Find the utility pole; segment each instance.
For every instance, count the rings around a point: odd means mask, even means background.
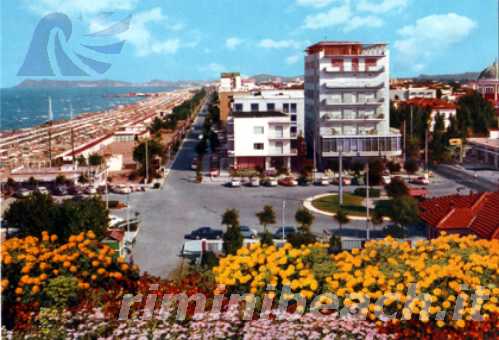
[[[285,233],[284,229],[285,223],[285,205],[286,201],[284,200],[283,199],[282,206],[282,240],[286,239],[285,238]]]
[[[71,136],[72,157],[73,165],[73,170],[76,170],[76,160],[74,144],[74,129],[72,124],[73,114],[73,110],[72,103],[70,103],[70,112]]]
[[[412,139],[413,135],[413,110],[414,108],[412,104],[410,107],[411,111],[410,109],[410,136]]]
[[[367,162],[366,169],[366,239],[369,240],[370,240],[370,230],[369,226],[370,218],[369,201],[370,197],[369,188],[369,162]]]
[[[342,176],[343,168],[342,159],[343,145],[339,145],[339,204],[341,208],[343,205],[343,174]]]
[[[315,134],[313,137],[313,179],[315,183],[316,177],[317,167],[316,150],[316,138],[317,134]],[[316,132],[317,133],[317,129]]]
[[[427,174],[428,172],[428,128],[429,130],[428,126],[425,131],[425,170]]]
[[[50,169],[52,166],[52,159],[51,140],[51,129],[53,118],[53,114],[51,97],[49,95],[48,100],[48,120],[49,124],[48,131],[48,142],[49,164]]]
[[[406,120],[404,120],[403,125],[403,156],[404,164],[407,158],[407,137],[406,124]]]
[[[145,145],[145,152],[146,166],[146,170],[145,185],[147,186],[149,179],[149,163],[148,146],[148,141],[146,138]]]

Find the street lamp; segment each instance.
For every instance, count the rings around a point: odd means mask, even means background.
[[[369,240],[370,240],[370,234],[369,221],[370,219],[369,202],[369,162],[367,162],[366,167],[366,239]]]
[[[342,174],[343,170],[342,155],[343,151],[343,147],[342,140],[340,140],[341,142],[342,143],[338,144],[339,160],[339,202],[340,208],[343,204],[343,176]]]

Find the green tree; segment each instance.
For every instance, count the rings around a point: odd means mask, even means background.
[[[163,119],[162,121],[159,117],[155,117],[153,121],[149,127],[149,131],[153,134],[157,133],[158,132],[163,128],[164,124]]]
[[[407,159],[405,163],[404,164],[404,169],[405,169],[407,173],[412,174],[416,173],[419,169],[419,165],[417,161],[413,159]]]
[[[378,185],[382,183],[382,178],[385,168],[383,160],[379,158],[377,158],[369,162],[369,183],[372,185]]]
[[[63,175],[58,175],[55,179],[56,186],[57,185],[62,185],[66,184],[67,180],[65,176]]]
[[[419,213],[418,204],[417,200],[409,196],[401,196],[388,201],[378,201],[375,208],[375,212],[381,216],[385,216],[389,217],[392,221],[401,225],[405,226],[419,222]]]
[[[73,234],[77,234],[84,231],[92,230],[100,240],[104,236],[108,226],[108,212],[103,201],[98,197],[87,198],[79,201],[70,200],[66,200],[61,203],[56,203],[50,195],[45,195],[35,192],[24,200],[19,200],[12,203],[5,213],[4,218],[8,226],[12,228],[18,228],[21,236],[26,236],[30,235],[39,237],[43,231],[47,231],[51,234],[57,234],[59,242],[64,242]]]
[[[222,216],[222,224],[226,225],[227,229],[223,236],[224,244],[223,242],[223,247],[225,254],[235,254],[239,248],[243,245],[243,237],[240,230],[239,217],[239,212],[235,209],[227,209]]]
[[[268,231],[268,225],[272,225],[276,223],[276,218],[274,210],[272,206],[270,205],[265,205],[262,211],[256,213],[257,219],[258,217],[259,222],[264,228],[265,231]]]
[[[385,190],[390,197],[398,197],[408,195],[409,191],[409,189],[405,182],[401,177],[397,176],[397,177],[392,178],[389,184],[385,185]]]
[[[336,213],[334,216],[334,218],[339,225],[339,229],[341,230],[343,225],[348,223],[350,222],[350,218],[349,218],[347,213],[344,209],[340,208]]]
[[[450,156],[450,154],[447,146],[448,142],[445,137],[445,124],[443,115],[437,113],[435,117],[435,122],[432,133],[432,138],[429,144],[431,158],[433,161],[438,163],[448,161]]]
[[[307,208],[301,208],[297,210],[295,214],[295,218],[296,222],[300,225],[300,229],[305,232],[310,232],[310,228],[314,221],[315,217]]]
[[[78,166],[87,166],[87,159],[82,155],[81,155],[77,158],[77,162]]]
[[[461,97],[458,101],[457,117],[458,123],[462,132],[467,133],[470,129],[474,134],[485,135],[489,132],[489,129],[497,127],[496,112],[492,104],[488,101],[478,92],[476,91]]]
[[[133,154],[133,158],[140,166],[140,172],[145,176],[146,166],[146,157],[148,162],[150,174],[154,174],[155,169],[152,166],[155,155],[161,157],[163,154],[163,147],[158,141],[154,140],[147,140],[147,158],[146,155],[146,141],[139,143],[134,149]]]
[[[90,166],[98,166],[102,164],[103,162],[103,156],[97,153],[94,153],[90,155],[88,159],[88,162]]]

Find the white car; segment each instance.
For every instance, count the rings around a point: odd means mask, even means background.
[[[237,178],[232,178],[230,182],[230,186],[233,187],[240,187],[241,185],[241,180]]]
[[[49,190],[45,187],[44,186],[40,186],[35,190],[38,192],[42,194],[49,194]]]
[[[110,227],[114,227],[125,221],[124,219],[115,215],[109,215],[109,225]]]
[[[89,186],[85,188],[84,192],[87,194],[88,194],[92,195],[97,193],[97,189],[96,188],[92,186]]]
[[[387,185],[391,183],[391,177],[389,176],[382,176],[382,180],[385,185]]]
[[[115,193],[123,194],[127,194],[131,193],[131,189],[128,186],[124,185],[118,185],[112,188]]]
[[[318,178],[315,182],[316,185],[327,186],[330,184],[330,179],[326,177],[321,177],[323,178]]]
[[[260,185],[260,179],[258,177],[254,177],[250,179],[250,186],[255,187],[261,186]]]

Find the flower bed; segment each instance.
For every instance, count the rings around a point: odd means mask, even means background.
[[[393,320],[398,329],[403,329],[410,321],[416,323],[422,330],[426,324],[436,329],[451,328],[459,331],[471,326],[479,306],[486,326],[497,331],[495,319],[499,311],[499,266],[499,241],[477,240],[473,237],[443,236],[435,240],[418,242],[416,248],[389,238],[382,241],[369,241],[363,249],[329,256],[323,245],[317,244],[299,249],[294,249],[288,244],[279,249],[274,246],[262,247],[258,244],[240,249],[236,255],[221,259],[219,266],[213,269],[217,283],[225,285],[229,292],[252,293],[258,296],[278,295],[286,285],[291,292],[282,298],[292,300],[296,293],[311,302],[313,308],[325,303],[332,303],[328,295],[314,299],[324,293],[333,293],[338,300],[338,310],[357,311],[369,320],[386,322],[385,315],[395,314],[400,321]],[[266,292],[268,285],[276,287],[276,292]],[[472,305],[475,293],[479,295],[476,306]],[[453,317],[454,311],[461,315],[456,321]]]

